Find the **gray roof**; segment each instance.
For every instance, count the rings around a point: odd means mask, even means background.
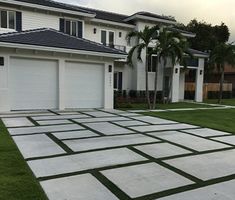
[[[170,20],[168,21],[176,22],[176,20],[172,17],[161,15],[159,15],[154,13],[142,11],[140,12],[138,12],[132,15],[132,16],[137,15],[145,16],[154,18],[159,19]]]
[[[27,3],[40,5],[49,7],[62,9],[74,11],[86,13],[91,14],[96,14],[93,12],[91,12],[87,10],[85,10],[81,8],[67,4],[62,3],[50,0],[15,0],[13,1],[23,2]]]
[[[0,34],[0,42],[11,43],[18,44],[33,45],[44,47],[50,47],[67,49],[74,50],[81,50],[91,52],[98,52],[112,54],[126,55],[126,53],[122,51],[108,47],[104,46],[104,45],[87,40],[68,35],[53,29],[45,28],[41,28],[43,29],[38,29],[26,31],[2,34]]]
[[[15,1],[28,3],[46,6],[50,7],[63,9],[68,10],[81,12],[85,13],[92,14],[96,15],[95,18],[105,20],[117,22],[121,23],[132,24],[131,22],[128,22],[124,20],[134,15],[130,16],[106,11],[88,8],[75,5],[67,4],[58,2],[51,0],[13,0]],[[138,12],[133,15],[137,14],[150,17],[172,21],[176,21],[176,20],[170,17],[169,17],[148,12]]]

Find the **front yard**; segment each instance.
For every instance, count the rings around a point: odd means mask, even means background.
[[[234,98],[232,99],[223,99],[222,102],[223,105],[235,106],[235,99]],[[210,100],[205,100],[205,103],[216,104],[218,103],[218,100],[216,99],[208,99]]]
[[[187,102],[178,102],[180,103],[163,104],[158,104],[156,105],[156,109],[164,110],[167,109],[172,109],[195,108],[211,108],[216,106],[214,106],[203,104],[199,104]],[[119,103],[117,109],[126,110],[143,110],[147,109],[147,105],[143,103]]]
[[[235,134],[235,109],[224,109],[220,110],[201,110],[187,111],[167,112],[151,112],[141,113],[143,114],[152,116],[159,117],[176,121],[181,122],[187,123],[204,127],[206,127],[223,131],[230,132]]]

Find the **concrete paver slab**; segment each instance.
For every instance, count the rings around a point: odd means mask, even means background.
[[[69,124],[74,123],[68,120],[44,120],[42,121],[37,121],[38,124],[43,125],[56,125],[65,124]]]
[[[50,200],[104,200],[118,200],[118,198],[113,194],[94,177],[92,175],[88,174],[83,174],[85,175],[80,175],[62,178],[55,179],[46,181],[43,181],[40,183]]]
[[[125,148],[108,150],[78,154],[52,158],[37,160],[33,160],[28,162],[29,165],[36,177],[43,177],[69,173],[82,171],[85,170],[99,168],[108,166],[112,166],[122,164],[129,163],[146,160],[145,158]]]
[[[107,135],[124,134],[134,133],[134,131],[129,130],[116,125],[112,124],[108,122],[101,122],[97,123],[91,123],[83,124],[90,128],[103,134]]]
[[[6,127],[14,127],[29,126],[34,126],[34,125],[30,120],[25,117],[20,117],[22,118],[2,118],[2,120],[3,122]]]
[[[134,131],[144,132],[161,131],[175,130],[190,129],[197,128],[196,126],[185,124],[172,124],[170,125],[155,125],[143,126],[139,126],[133,127],[130,129],[136,130]]]
[[[235,135],[231,136],[220,137],[212,138],[217,141],[223,142],[228,144],[235,145]]]
[[[177,146],[166,143],[161,143],[157,144],[145,145],[134,147],[137,149],[155,158],[161,158],[168,157],[172,156],[181,155],[192,153],[193,152],[184,149]]]
[[[179,175],[174,172],[159,165],[155,163],[149,163],[147,164],[137,165],[133,166],[114,169],[103,171],[102,172],[105,176],[120,188],[131,197],[134,198],[154,193],[160,192],[166,190],[175,188],[186,185],[193,184],[193,182]]]
[[[22,154],[25,159],[36,157],[40,157],[47,156],[56,155],[66,153],[63,149],[59,146],[47,136],[43,134],[39,134],[41,135],[33,135],[21,136],[17,136],[13,137],[13,139],[18,147]]]
[[[30,127],[22,128],[12,128],[8,129],[9,133],[12,135],[30,134],[44,133],[51,132],[69,131],[74,130],[79,130],[84,129],[84,128],[76,124],[73,124],[69,125],[63,125],[45,126]]]
[[[77,138],[81,138],[92,137],[99,136],[99,135],[89,130],[79,130],[81,131],[76,131],[62,132],[52,133],[54,136],[61,140],[68,139]]]
[[[113,136],[109,136],[96,138],[92,138],[80,140],[74,140],[64,141],[64,143],[74,151],[83,151],[99,149],[106,148],[123,146],[135,144],[143,143],[159,142],[159,140],[149,137],[139,134],[135,134],[133,135],[127,135]]]
[[[234,191],[235,185],[235,180],[231,180],[233,181],[229,181],[216,184],[193,190],[181,193],[158,199],[159,200],[233,200],[235,196],[235,189]]]
[[[235,174],[235,161],[234,157],[235,153],[235,149],[231,150],[223,151],[219,152],[211,153],[200,155],[184,157],[185,158],[179,158],[166,161],[165,162],[190,174],[200,179],[205,181],[208,180],[222,177]]]
[[[164,132],[160,134],[156,133],[150,133],[150,135],[156,136],[159,138],[184,146],[189,148],[200,152],[205,151],[213,150],[218,149],[228,148],[230,146],[216,142],[206,139],[191,135],[188,134],[175,131],[170,131],[172,132]]]
[[[166,124],[170,124],[179,123],[174,121],[158,118],[157,117],[145,116],[138,116],[136,117],[132,117],[133,119],[138,120],[149,123],[157,125],[160,124],[158,125]]]
[[[185,130],[184,132],[190,133],[200,136],[205,137],[220,136],[225,135],[229,135],[229,133],[224,132],[211,129],[207,128],[203,128],[199,129]]]

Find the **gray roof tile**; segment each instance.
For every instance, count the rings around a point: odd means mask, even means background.
[[[126,55],[126,53],[122,51],[104,46],[104,45],[97,43],[84,39],[79,38],[65,34],[53,29],[45,28],[41,28],[43,29],[38,29],[26,31],[2,34],[0,36],[0,42],[13,43],[18,44],[33,45],[47,47],[61,48],[75,50],[81,50],[85,51],[106,53],[115,54]]]

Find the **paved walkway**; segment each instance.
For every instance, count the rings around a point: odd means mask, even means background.
[[[14,112],[10,114],[1,114],[0,116],[7,127],[10,134],[50,200],[137,200],[235,200],[235,136],[228,133],[194,126],[128,112],[113,110],[80,110],[78,111],[42,111],[37,113],[33,112]]]

